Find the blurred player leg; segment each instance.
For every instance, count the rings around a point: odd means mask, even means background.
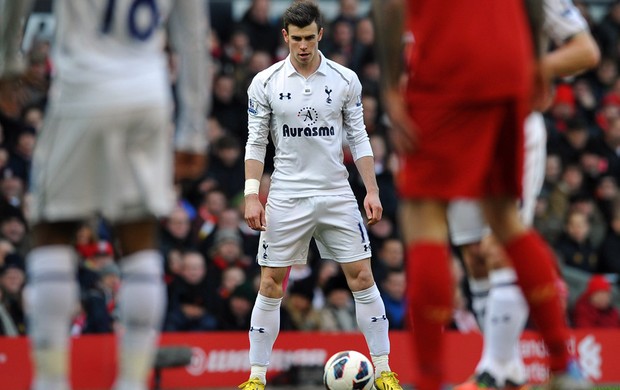
[[[71,319],[78,311],[78,286],[75,278],[77,266],[77,256],[69,242],[78,224],[70,223],[57,223],[55,224],[38,224],[33,227],[34,249],[27,255],[27,267],[29,282],[25,291],[26,310],[28,321],[28,333],[33,351],[34,375],[33,390],[69,390],[69,334]]]
[[[163,261],[161,253],[157,249],[155,239],[157,235],[157,223],[154,219],[131,223],[125,223],[115,227],[115,233],[121,243],[121,250],[124,255],[120,261],[121,274],[123,282],[119,292],[120,326],[118,373],[114,390],[146,390],[148,377],[152,366],[159,337],[159,333],[166,304],[166,295],[162,269]]]
[[[426,202],[406,201],[401,204],[401,221],[416,221],[416,224],[404,223],[402,227],[405,241],[409,243],[407,253],[409,296],[408,310],[411,314],[413,332],[412,333],[413,349],[417,356],[420,375],[416,384],[420,390],[435,390],[441,388],[444,375],[442,362],[444,353],[443,328],[450,320],[452,315],[453,283],[449,260],[449,249],[445,239],[448,233],[446,223],[446,207],[444,203],[431,201]]]

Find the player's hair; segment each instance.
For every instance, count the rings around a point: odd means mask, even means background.
[[[293,25],[302,28],[307,26],[314,22],[316,22],[319,32],[322,27],[322,19],[320,11],[318,7],[314,2],[307,0],[297,0],[283,13],[283,27],[288,32],[289,25]]]

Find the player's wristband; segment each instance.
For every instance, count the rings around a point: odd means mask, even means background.
[[[245,182],[244,196],[247,196],[251,194],[258,194],[259,192],[259,188],[260,184],[259,180],[255,179],[247,179]]]

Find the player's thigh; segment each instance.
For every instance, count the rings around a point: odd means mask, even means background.
[[[283,199],[275,199],[269,198],[265,208],[265,213],[267,228],[260,233],[257,261],[261,266],[276,267],[285,267],[297,264],[305,264],[307,260],[310,241],[316,225],[315,214],[315,206],[313,198]]]
[[[353,262],[371,257],[371,250],[369,236],[363,220],[355,197],[352,195],[328,196],[317,197],[317,227],[314,235],[322,258],[327,258],[335,260],[340,263]]]
[[[50,222],[82,220],[96,210],[98,193],[105,188],[98,176],[98,168],[102,155],[97,136],[99,123],[84,115],[66,115],[52,109],[49,113],[34,150],[31,174],[31,190],[32,196],[28,211],[30,221],[33,225],[43,221]]]
[[[153,216],[160,217],[168,214],[174,202],[172,171],[172,131],[166,107],[149,106],[118,116],[114,129],[101,140],[105,156],[101,172],[102,180],[107,184],[102,199],[102,213],[111,220],[121,222],[138,220]]]

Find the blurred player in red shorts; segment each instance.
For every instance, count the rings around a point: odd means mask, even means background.
[[[480,199],[486,220],[513,263],[533,318],[549,350],[552,388],[576,390],[590,387],[584,379],[571,376],[570,387],[564,387],[566,377],[572,373],[567,345],[568,333],[560,300],[556,290],[553,254],[541,238],[521,222],[516,201],[521,196],[524,153],[524,119],[531,109],[534,83],[545,79],[545,75],[534,78],[537,70],[532,37],[523,0],[460,2],[445,3],[429,0],[409,1],[406,10],[402,0],[374,0],[374,12],[384,87],[385,106],[391,120],[393,140],[403,164],[398,178],[404,237],[408,245],[409,302],[413,328],[413,347],[417,355],[420,374],[417,385],[419,390],[436,390],[441,387],[443,378],[442,328],[452,318],[452,282],[449,266],[448,232],[446,214],[448,201],[457,198]],[[400,91],[401,72],[399,60],[405,15],[413,36],[413,48],[410,54],[405,92]],[[535,28],[540,28],[543,6],[538,2],[539,8],[532,14]]]

